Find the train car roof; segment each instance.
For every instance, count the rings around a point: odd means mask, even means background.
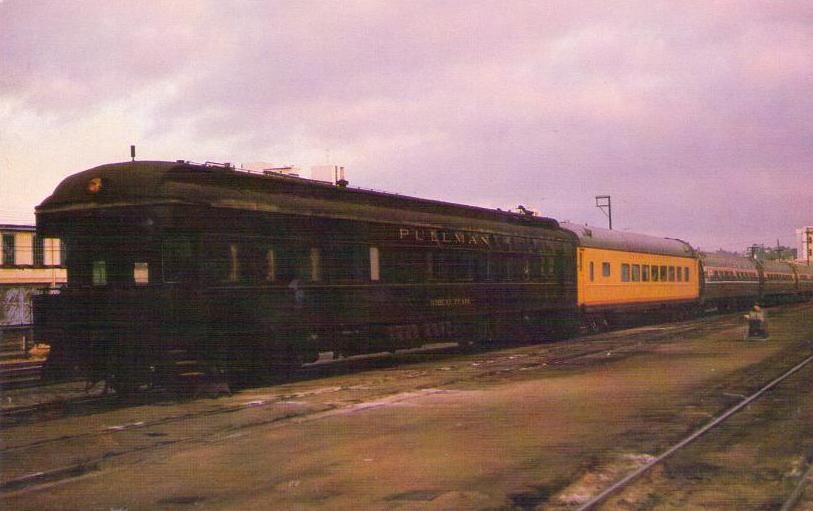
[[[792,273],[792,265],[788,262],[782,261],[765,260],[761,262],[764,271],[777,272]]]
[[[751,258],[743,256],[709,253],[701,253],[700,256],[703,263],[706,267],[719,267],[732,268],[753,271],[757,271],[757,265],[755,260]]]
[[[23,224],[0,224],[0,231],[17,232],[32,232],[35,230],[35,226],[31,225]]]
[[[36,209],[37,216],[81,210],[122,206],[142,206],[150,204],[183,204],[364,221],[374,220],[387,223],[407,223],[429,227],[440,225],[469,230],[504,230],[507,223],[514,234],[539,235],[539,229],[548,229],[554,237],[573,240],[572,234],[560,228],[554,219],[356,188],[338,186],[323,182],[279,174],[255,173],[222,166],[186,162],[138,161],[102,165],[67,177],[57,187]],[[94,194],[89,191],[90,181],[98,178],[100,187]]]
[[[560,222],[562,227],[572,232],[578,237],[580,245],[586,247],[633,252],[689,257],[693,256],[695,252],[689,244],[680,240],[606,229],[567,222]]]
[[[797,271],[800,274],[810,275],[813,276],[813,266],[808,265],[803,263],[802,264],[796,263],[792,263],[793,266]]]

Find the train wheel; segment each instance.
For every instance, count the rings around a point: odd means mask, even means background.
[[[301,352],[301,364],[299,365],[306,364],[316,362],[319,358],[319,354],[318,350],[307,349],[309,350]]]
[[[104,378],[106,388],[114,390],[116,394],[122,398],[127,398],[140,391],[149,387],[149,378],[146,370],[142,370],[138,367],[129,367],[118,365]]]
[[[104,378],[106,387],[114,390],[119,397],[126,398],[149,386],[151,382],[151,372],[144,358],[145,354],[136,348],[133,344],[125,342],[114,346],[109,356]]]
[[[581,326],[578,330],[580,330],[587,334],[597,334],[609,330],[610,326],[606,318],[602,315],[590,315],[588,316],[584,316]]]
[[[306,359],[305,354],[289,345],[268,353],[266,357],[266,373],[271,380],[289,380],[297,370],[299,370]]]
[[[107,386],[113,390],[116,394],[118,396],[123,399],[127,399],[131,397],[140,390],[140,386],[128,381],[114,378],[106,382]]]
[[[468,339],[462,339],[457,342],[458,346],[458,350],[462,353],[471,353],[475,352],[479,349],[481,345],[476,340]]]
[[[152,386],[164,389],[181,397],[195,396],[204,393],[213,394],[230,393],[227,376],[214,362],[201,360],[197,355],[184,348],[174,347],[164,351],[160,365],[156,366],[152,374]]]
[[[267,371],[269,376],[272,381],[287,381],[291,379],[296,371],[301,367],[301,364],[291,360],[277,360],[269,365]]]
[[[478,346],[482,347],[494,343],[495,337],[494,333],[495,329],[493,318],[487,317],[477,323],[474,343]]]

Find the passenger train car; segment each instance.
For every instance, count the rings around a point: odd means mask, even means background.
[[[804,297],[809,298],[813,297],[813,266],[798,264],[794,264],[793,267],[797,277],[798,289],[800,294]]]
[[[40,336],[51,340],[52,352],[47,369],[52,375],[77,367],[91,379],[105,380],[123,394],[149,384],[169,385],[179,381],[238,371],[278,371],[316,360],[320,351],[349,354],[413,347],[435,340],[481,341],[527,335],[566,335],[576,324],[575,237],[551,219],[362,190],[269,173],[257,174],[222,166],[178,162],[133,162],[105,165],[70,176],[36,209],[38,234],[61,237],[66,248],[67,288],[37,297],[35,322]]]
[[[702,300],[704,305],[716,307],[723,310],[734,309],[752,305],[761,299],[761,288],[760,269],[756,260],[749,258],[737,256],[716,254],[700,254],[700,262],[702,266]]]
[[[761,263],[762,281],[762,288],[761,290],[763,299],[771,301],[784,301],[799,292],[799,286],[796,274],[792,265],[786,262],[776,261],[765,261]]]
[[[562,226],[578,236],[577,264],[578,304],[588,324],[594,329],[606,325],[619,315],[650,314],[667,309],[674,311],[687,310],[696,304],[700,293],[698,261],[695,251],[689,244],[682,241],[611,230],[563,222]]]
[[[272,173],[250,173],[230,166],[181,162],[128,162],[101,166],[67,177],[37,209],[37,235],[63,239],[68,286],[35,297],[34,318],[37,336],[53,345],[45,374],[58,375],[78,371],[91,380],[104,380],[122,394],[151,385],[170,387],[203,378],[249,372],[284,373],[329,351],[339,355],[398,350],[438,341],[485,343],[501,339],[543,339],[568,336],[581,326],[597,331],[628,315],[661,318],[663,313],[679,317],[701,309],[749,306],[756,301],[780,301],[813,296],[812,268],[697,252],[687,242],[566,223],[547,218],[356,189]]]

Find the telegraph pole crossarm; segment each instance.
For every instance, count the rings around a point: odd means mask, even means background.
[[[608,217],[609,221],[609,229],[612,230],[612,219],[611,196],[609,195],[601,195],[595,197],[596,201],[596,206]]]

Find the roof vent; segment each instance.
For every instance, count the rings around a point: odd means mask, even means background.
[[[320,165],[311,167],[311,179],[332,184],[339,186],[339,181],[346,180],[345,169],[343,166],[333,165]]]
[[[520,212],[527,216],[532,216],[536,215],[534,211],[527,208],[523,205],[518,205],[517,208]]]

